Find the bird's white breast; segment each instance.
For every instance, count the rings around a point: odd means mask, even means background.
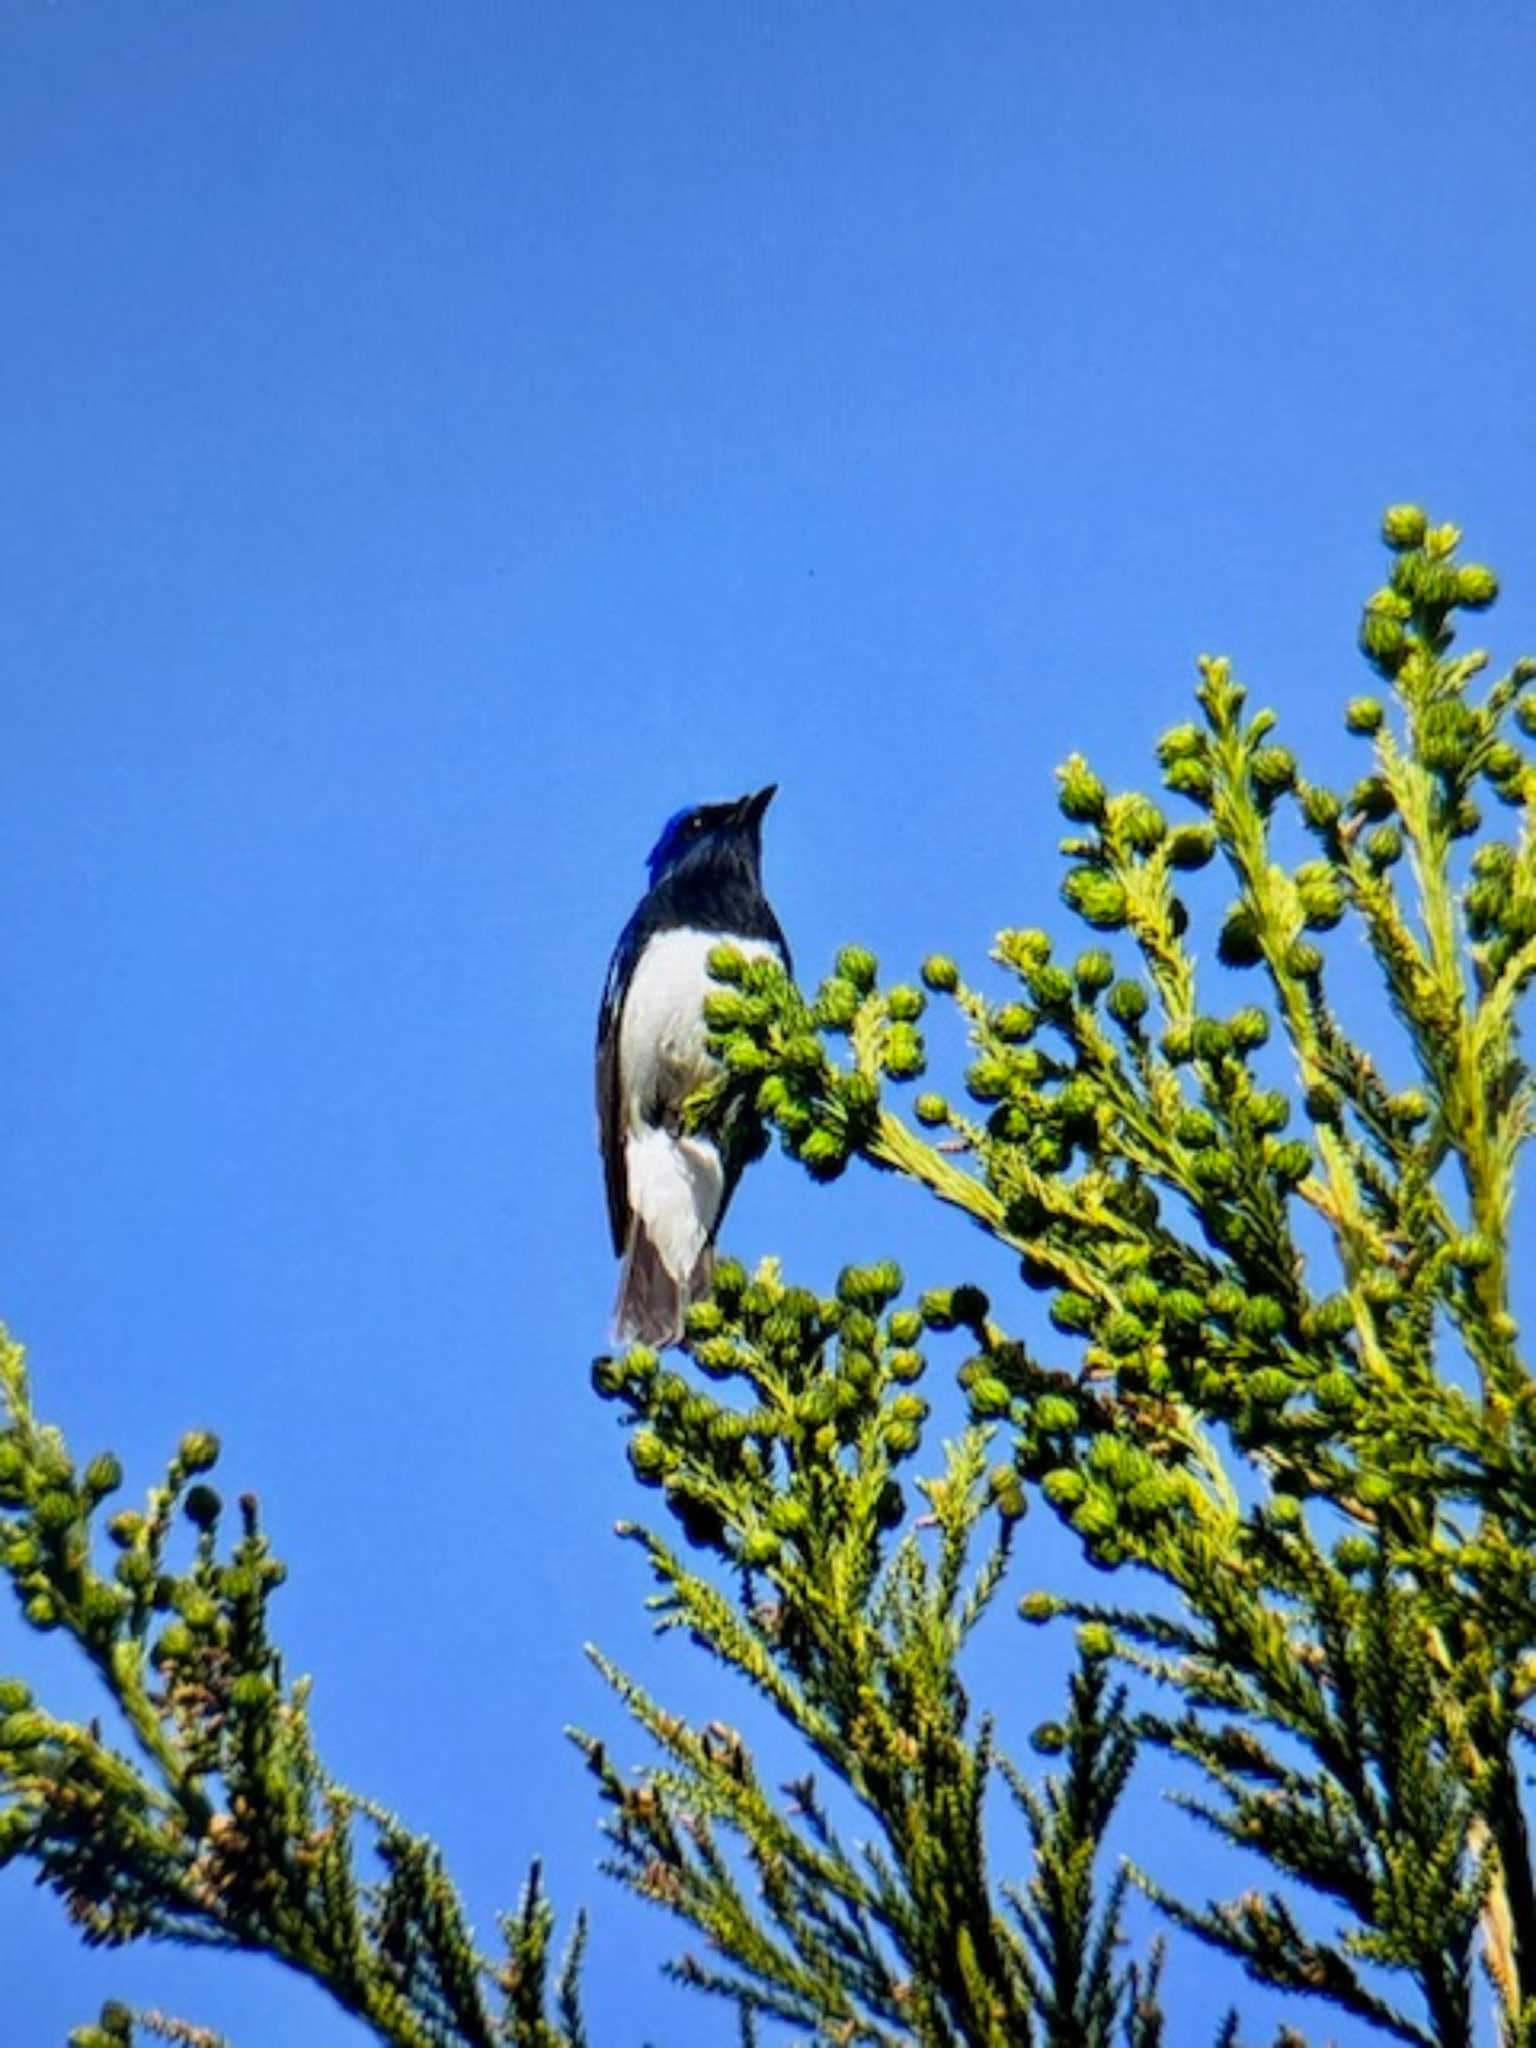
[[[777,948],[760,939],[736,939],[717,933],[677,930],[653,935],[637,961],[623,1001],[620,1029],[619,1069],[624,1125],[630,1130],[657,1119],[658,1106],[673,1110],[710,1075],[711,1063],[701,1005],[715,986],[705,964],[712,949],[727,943],[750,956],[778,958]]]

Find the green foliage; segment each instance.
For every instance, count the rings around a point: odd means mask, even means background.
[[[1127,1776],[1132,1744],[1120,1697],[1106,1702],[1101,1660],[1090,1659],[1074,1691],[1066,1780],[1034,1792],[998,1752],[988,1722],[973,1726],[957,1660],[999,1588],[1023,1501],[1012,1466],[987,1467],[988,1431],[975,1427],[946,1449],[940,1475],[912,1482],[926,1512],[907,1532],[901,1473],[919,1454],[928,1403],[910,1389],[922,1370],[919,1315],[889,1308],[902,1282],[895,1267],[846,1268],[829,1300],[784,1286],[770,1261],[754,1277],[723,1263],[713,1299],[691,1312],[692,1356],[722,1393],[714,1397],[643,1349],[597,1365],[598,1390],[623,1405],[634,1428],[630,1456],[642,1481],[658,1486],[686,1539],[735,1581],[734,1598],[656,1533],[629,1525],[660,1588],[651,1603],[663,1630],[683,1629],[754,1686],[857,1802],[868,1838],[846,1846],[810,1775],[773,1797],[740,1735],[721,1720],[694,1729],[599,1657],[599,1665],[666,1759],[635,1783],[592,1737],[577,1736],[611,1807],[612,1870],[636,1891],[686,1919],[729,1967],[685,1955],[678,1978],[833,2041],[1109,2044],[1131,1989],[1118,1956],[1120,1888],[1095,1918],[1092,1859]],[[1001,1768],[1026,1809],[1038,1859],[1027,1889],[994,1889],[986,1867],[984,1807],[990,1776]],[[977,1530],[992,1532],[973,1570]]]
[[[969,1114],[930,1094],[916,1105],[916,1123],[951,1134],[944,1147],[923,1139],[887,1098],[926,1055],[887,993],[840,967],[811,1004],[765,969],[756,1011],[726,1039],[721,1093],[740,1089],[732,1043],[751,1039],[755,1109],[811,1168],[858,1155],[919,1182],[1013,1248],[1077,1362],[1050,1368],[982,1313],[965,1315],[975,1346],[960,1375],[975,1415],[1008,1423],[1020,1486],[1038,1490],[1099,1567],[1143,1566],[1169,1588],[1171,1608],[1071,1607],[1183,1702],[1177,1715],[1145,1717],[1146,1738],[1196,1762],[1213,1788],[1191,1811],[1272,1866],[1275,1890],[1198,1908],[1143,1880],[1174,1918],[1285,1990],[1322,1995],[1403,2040],[1469,2043],[1477,1927],[1508,2043],[1536,2027],[1536,1899],[1515,1759],[1534,1682],[1532,1390],[1508,1296],[1514,1163],[1532,1124],[1532,1082],[1517,1049],[1516,1010],[1536,971],[1536,771],[1515,734],[1533,731],[1529,661],[1475,694],[1487,656],[1452,653],[1454,614],[1493,601],[1492,573],[1456,562],[1457,533],[1401,506],[1386,515],[1391,575],[1364,608],[1360,645],[1393,699],[1354,699],[1345,724],[1373,750],[1368,771],[1343,795],[1310,781],[1222,660],[1202,660],[1198,719],[1165,733],[1158,750],[1165,790],[1195,806],[1196,823],[1176,826],[1141,792],[1111,793],[1077,756],[1061,772],[1067,907],[1120,947],[1063,959],[1041,929],[1001,933],[993,956],[1018,986],[1000,1003],[970,988],[948,958],[928,962],[924,981],[956,1007],[970,1040]],[[1216,951],[1227,967],[1261,970],[1269,1001],[1226,1012],[1201,995],[1178,877],[1219,855],[1232,888]],[[1352,1037],[1333,1002],[1322,934],[1354,930],[1379,969],[1399,1028],[1399,1079]],[[1339,1915],[1333,1938],[1304,1932],[1281,1881],[1320,1892]],[[1489,835],[1477,800],[1484,790],[1515,816],[1514,840]],[[1332,1258],[1306,1257],[1297,1223],[1303,1208],[1327,1231]],[[1297,1079],[1295,1099],[1274,1087],[1273,1033]],[[813,1029],[824,1037],[820,1064],[785,1052]],[[1297,865],[1284,851],[1300,832],[1315,850]],[[829,1035],[847,1036],[851,1060],[832,1058]]]
[[[1296,2000],[1320,2000],[1386,2039],[1471,2048],[1482,1970],[1504,2048],[1536,2048],[1536,1894],[1519,1757],[1536,1732],[1536,1403],[1510,1298],[1515,1163],[1534,1119],[1517,1018],[1536,969],[1536,662],[1485,683],[1486,656],[1454,651],[1454,621],[1497,596],[1492,572],[1457,560],[1457,533],[1402,505],[1385,515],[1388,579],[1365,603],[1358,641],[1379,686],[1346,705],[1344,729],[1368,755],[1348,790],[1317,782],[1219,658],[1201,661],[1196,714],[1158,742],[1162,795],[1113,790],[1076,755],[1060,770],[1065,910],[1088,929],[1076,950],[1034,926],[999,934],[985,991],[941,953],[889,986],[868,950],[846,946],[809,999],[773,964],[717,948],[706,1015],[720,1067],[689,1113],[749,1152],[772,1135],[820,1182],[861,1161],[924,1188],[1013,1251],[1042,1311],[1010,1330],[975,1286],[935,1287],[907,1306],[895,1267],[847,1268],[828,1298],[725,1260],[677,1358],[637,1349],[594,1367],[664,1527],[624,1526],[650,1570],[657,1627],[700,1646],[794,1735],[810,1768],[778,1790],[728,1719],[693,1724],[592,1652],[655,1751],[638,1774],[577,1733],[606,1809],[611,1873],[690,1932],[675,1977],[734,2006],[745,2043],[776,2022],[803,2039],[945,2048],[1164,2048],[1160,1948],[1127,1955],[1123,1909],[1133,1883],[1186,1935]],[[93,1941],[167,1937],[263,1949],[306,1971],[386,2041],[580,2048],[580,1932],[551,1986],[552,1912],[533,1875],[497,1963],[480,1958],[435,1849],[325,1776],[266,1629],[279,1575],[249,1502],[227,1547],[211,1437],[189,1436],[144,1510],[111,1517],[115,1570],[96,1564],[98,1510],[122,1479],[110,1456],[77,1470],[58,1436],[33,1422],[17,1355],[5,1355],[0,1554],[28,1621],[66,1636],[96,1665],[125,1720],[129,1756],[0,1682],[0,1856],[32,1862]],[[1034,1729],[1041,1773],[1023,1771],[966,1688],[966,1645],[999,1598],[1034,1501],[1107,1577],[1102,1602],[1026,1593],[1022,1621],[1077,1624],[1079,1660],[1064,1709]],[[1257,1862],[1263,1883],[1232,1899],[1189,1898],[1171,1870],[1102,1869],[1126,1781],[1146,1753],[1169,1760],[1184,1817]],[[926,1444],[931,1340],[958,1344],[967,1426],[935,1454]],[[1391,1006],[1388,1043],[1368,1050],[1347,1023],[1343,958],[1371,964]],[[1186,878],[1210,866],[1227,897],[1196,963]],[[135,2018],[114,2008],[76,2038],[97,2048],[130,2040]],[[1011,1793],[1022,1872],[1000,1873],[993,1839]],[[928,1061],[964,1038],[953,1086],[933,1086]],[[195,2044],[198,2032],[146,2014],[138,2027]]]
[[[101,1511],[122,1478],[116,1459],[101,1456],[79,1469],[59,1431],[34,1420],[21,1351],[0,1333],[0,1390],[8,1420],[0,1435],[0,1559],[28,1623],[68,1638],[97,1670],[122,1717],[127,1752],[112,1747],[98,1726],[63,1721],[38,1706],[20,1682],[0,1679],[0,1862],[29,1861],[91,1945],[153,1939],[266,1952],[312,1978],[383,2040],[407,2048],[462,2042],[472,2048],[585,2048],[574,1987],[583,1933],[579,1923],[556,1999],[557,2019],[545,2019],[544,1982],[554,1922],[533,1870],[520,1911],[505,1922],[506,1957],[493,1965],[476,1952],[462,1905],[434,1846],[327,1776],[311,1744],[305,1684],[287,1685],[267,1628],[268,1602],[285,1575],[261,1531],[255,1500],[241,1498],[238,1536],[224,1544],[222,1501],[198,1476],[215,1468],[220,1446],[209,1432],[189,1432],[142,1510]],[[73,2037],[78,2048],[117,2048],[134,2040],[135,2016],[112,2004]],[[136,2016],[139,2031],[196,2048],[219,2048],[209,2032],[153,2013]],[[178,1568],[178,1514],[192,1529],[190,1561]],[[106,1570],[101,1537],[117,1555]]]

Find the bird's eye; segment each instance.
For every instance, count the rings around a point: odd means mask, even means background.
[[[701,814],[695,814],[689,818],[686,829],[690,835],[696,835],[702,831],[704,826],[704,820]]]

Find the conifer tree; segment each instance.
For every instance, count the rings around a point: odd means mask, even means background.
[[[606,1808],[612,1873],[689,1930],[673,1975],[734,2009],[741,2036],[971,2048],[1142,2048],[1211,2036],[1205,2017],[1163,2018],[1159,1952],[1127,1954],[1121,1908],[1133,1882],[1162,1909],[1170,1938],[1211,1944],[1295,2006],[1278,2044],[1333,2009],[1373,2036],[1445,2048],[1536,2045],[1536,1898],[1522,1770],[1536,1679],[1536,1407],[1511,1298],[1515,1163],[1533,1119],[1517,1016],[1536,969],[1535,661],[1485,683],[1486,655],[1454,650],[1454,620],[1493,602],[1492,573],[1457,561],[1459,534],[1401,506],[1386,514],[1389,578],[1365,605],[1359,642],[1381,685],[1344,714],[1370,756],[1346,793],[1313,780],[1221,660],[1202,661],[1196,717],[1163,735],[1157,757],[1180,823],[1142,792],[1111,793],[1080,757],[1061,769],[1066,907],[1092,934],[1079,951],[1032,927],[1000,934],[985,989],[935,953],[915,983],[882,984],[870,954],[849,946],[812,997],[769,964],[720,949],[706,1012],[722,1064],[693,1114],[744,1117],[826,1182],[857,1161],[909,1179],[1010,1249],[1045,1310],[1000,1309],[967,1283],[907,1302],[895,1267],[847,1268],[829,1297],[726,1260],[677,1357],[636,1348],[593,1369],[627,1426],[633,1474],[664,1503],[673,1530],[626,1524],[652,1575],[657,1625],[693,1640],[794,1732],[807,1771],[776,1790],[727,1714],[697,1726],[597,1656],[654,1753],[637,1775],[592,1736],[576,1736]],[[249,1500],[228,1543],[206,1435],[188,1436],[143,1510],[101,1515],[122,1476],[110,1455],[81,1467],[33,1415],[17,1352],[1,1367],[0,1554],[26,1617],[91,1660],[124,1720],[122,1743],[52,1716],[10,1681],[0,1695],[0,1857],[34,1865],[93,1941],[172,1938],[264,1950],[308,1973],[384,2041],[579,2048],[581,1931],[552,1973],[553,1914],[534,1874],[490,1959],[432,1845],[325,1773],[267,1628],[278,1566]],[[1031,1503],[1058,1517],[1106,1579],[1102,1602],[1026,1589],[1024,1622],[1077,1625],[1078,1671],[1025,1768],[963,1683],[964,1646],[1025,1564]],[[1115,1808],[1128,1779],[1173,1757],[1205,1783],[1177,1803],[1268,1872],[1239,1897],[1205,1899],[1116,1857]],[[1337,946],[1348,937],[1373,960],[1391,1007],[1381,1044],[1360,1044],[1337,997]],[[925,1011],[936,996],[961,1027],[963,1103],[926,1085]],[[958,1339],[968,1426],[936,1450],[922,1385]],[[1186,877],[1214,862],[1227,887],[1212,965],[1197,970]],[[1017,1804],[1021,1869],[996,1850],[994,1786]],[[77,2041],[130,2041],[135,2018],[113,2007]],[[197,2042],[197,2029],[150,2014],[140,2029]],[[193,1561],[176,1569],[176,1517],[192,1523]],[[1254,999],[1232,1008],[1230,969],[1253,975]]]

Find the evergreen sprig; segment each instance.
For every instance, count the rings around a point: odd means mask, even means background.
[[[0,1679],[0,1863],[27,1861],[60,1898],[87,1944],[114,1945],[144,1938],[268,1953],[312,1979],[384,2041],[406,2048],[585,2048],[575,1988],[583,1932],[579,1922],[550,2020],[543,1987],[554,1923],[534,1870],[521,1911],[506,1924],[506,1959],[483,1959],[436,1847],[328,1776],[312,1745],[305,1682],[287,1683],[268,1629],[268,1602],[283,1578],[250,1495],[239,1501],[237,1537],[224,1541],[224,1504],[206,1478],[220,1456],[215,1436],[189,1431],[142,1508],[102,1512],[123,1481],[118,1460],[103,1454],[80,1468],[59,1431],[35,1419],[21,1350],[0,1332],[0,1562],[29,1624],[64,1637],[94,1666],[122,1723],[122,1748],[95,1722],[83,1725],[48,1714],[18,1680]],[[74,2037],[76,2048],[120,2048],[139,2031],[199,2048],[218,2048],[214,2036],[187,2023],[113,2004]],[[191,1559],[181,1564],[182,1525],[191,1525]],[[104,1569],[103,1536],[116,1559]]]
[[[734,1597],[654,1532],[633,1527],[660,1588],[651,1604],[663,1629],[685,1629],[764,1695],[853,1802],[866,1838],[847,1845],[811,1775],[771,1795],[743,1738],[719,1720],[695,1729],[599,1658],[600,1666],[666,1758],[631,1782],[592,1737],[578,1737],[612,1807],[613,1870],[635,1890],[691,1922],[721,1963],[686,1955],[674,1969],[680,1980],[840,2042],[1107,2045],[1132,2010],[1132,1981],[1118,1954],[1123,1879],[1097,1901],[1092,1862],[1127,1776],[1133,1745],[1121,1695],[1106,1698],[1102,1651],[1090,1655],[1073,1690],[1064,1780],[1035,1791],[997,1750],[990,1722],[973,1720],[958,1668],[964,1646],[998,1591],[1023,1501],[1012,1465],[988,1464],[989,1429],[975,1425],[946,1449],[939,1476],[913,1481],[924,1512],[908,1526],[901,1473],[918,1457],[928,1405],[919,1394],[921,1315],[892,1305],[902,1282],[894,1266],[846,1269],[829,1299],[784,1285],[771,1261],[752,1278],[728,1262],[689,1320],[690,1350],[718,1397],[642,1348],[596,1366],[598,1389],[626,1408],[636,1474],[659,1488],[690,1543],[735,1580]],[[1011,1892],[989,1873],[983,1814],[989,1779],[1001,1769],[1024,1807],[1037,1856],[1033,1876]],[[1144,2040],[1156,2010],[1155,1983],[1143,1977],[1135,2001]],[[993,1533],[973,1566],[978,1530],[990,1519]]]
[[[1282,1890],[1197,1908],[1145,1880],[1173,1917],[1285,1990],[1321,1995],[1400,2039],[1470,2042],[1476,1928],[1506,2043],[1529,2040],[1536,2021],[1536,1899],[1516,1755],[1529,1736],[1535,1633],[1531,1387],[1509,1298],[1514,1165],[1534,1119],[1516,1016],[1536,970],[1536,721],[1528,660],[1477,692],[1488,657],[1454,652],[1454,621],[1497,595],[1491,571],[1457,561],[1458,532],[1398,506],[1384,520],[1391,572],[1363,610],[1360,645],[1391,696],[1353,699],[1345,724],[1372,747],[1369,769],[1344,793],[1310,779],[1221,659],[1201,660],[1197,713],[1158,743],[1164,787],[1195,812],[1176,824],[1143,792],[1110,792],[1080,756],[1060,770],[1066,905],[1094,934],[1088,949],[1065,957],[1042,928],[1004,931],[993,953],[1016,987],[999,1001],[969,987],[947,955],[923,963],[924,988],[954,1005],[970,1041],[965,1108],[926,1088],[902,1115],[892,1093],[926,1072],[923,988],[881,986],[873,957],[849,947],[809,1002],[770,965],[716,956],[723,992],[707,1010],[723,1066],[701,1116],[747,1103],[818,1179],[860,1158],[916,1181],[1012,1248],[1074,1358],[1048,1366],[979,1304],[925,1303],[931,1326],[965,1325],[974,1347],[960,1374],[975,1418],[1010,1428],[1019,1485],[1041,1492],[1100,1568],[1150,1568],[1172,1595],[1159,1611],[1035,1598],[1031,1618],[1067,1611],[1110,1628],[1119,1655],[1183,1696],[1179,1715],[1144,1718],[1147,1737],[1197,1763],[1213,1789],[1198,1816],[1337,1909],[1337,1936],[1307,1933]],[[1223,965],[1261,973],[1269,1000],[1218,1007],[1189,947],[1183,875],[1221,860],[1233,890],[1215,949]],[[1381,1053],[1357,1043],[1332,996],[1327,933],[1358,930],[1384,984],[1401,1038]],[[1481,816],[1485,793],[1512,816],[1514,837],[1494,837]],[[1300,1210],[1323,1224],[1330,1252],[1305,1254]],[[1276,1086],[1275,1036],[1295,1087]]]

